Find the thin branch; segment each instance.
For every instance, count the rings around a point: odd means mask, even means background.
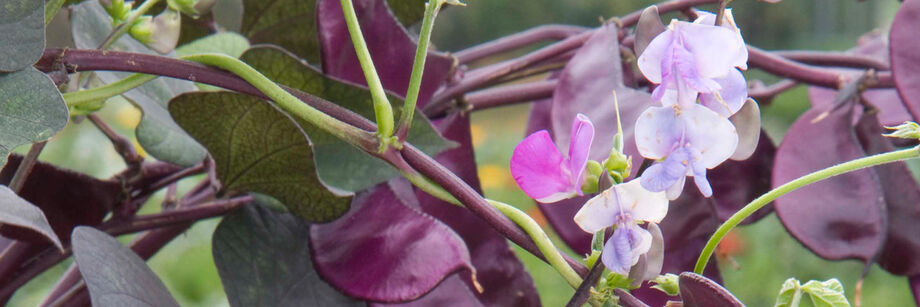
[[[457,59],[460,64],[464,64],[534,44],[540,42],[548,40],[560,40],[587,30],[583,27],[567,25],[542,25],[530,29],[475,46],[459,51],[453,54]]]
[[[787,79],[785,79],[768,86],[756,87],[748,91],[748,96],[756,100],[760,103],[763,104],[769,103],[774,97],[799,85],[799,83],[795,81]]]
[[[159,213],[140,216],[138,216],[126,221],[115,222],[107,226],[100,227],[111,235],[115,236],[184,223],[196,221],[224,215],[252,201],[252,197],[248,195],[224,200],[219,200],[199,205],[176,209]]]
[[[748,46],[749,56],[748,62],[750,66],[778,76],[814,85],[836,89],[848,78],[844,73],[837,70],[816,67],[802,64],[752,46]],[[882,88],[890,88],[894,86],[893,81],[890,77],[890,72],[883,72],[878,74],[878,82],[873,85],[873,87]]]
[[[559,81],[556,80],[545,80],[539,81],[491,88],[470,93],[466,95],[465,99],[471,110],[480,110],[519,103],[530,102],[534,100],[551,98],[554,90]]]
[[[20,192],[38,160],[38,157],[47,143],[47,141],[40,141],[42,142],[33,143],[28,152],[21,161],[8,186],[12,191],[18,194]]]
[[[591,288],[595,285],[603,274],[605,267],[598,257],[598,259],[592,267],[582,283],[578,288],[572,297],[566,305],[566,307],[578,307],[583,305],[590,297]]]
[[[771,51],[773,54],[795,61],[818,66],[829,66],[874,69],[880,71],[890,70],[888,63],[869,56],[840,52],[808,51]]]
[[[662,15],[669,12],[679,11],[696,6],[706,4],[710,4],[719,2],[719,0],[674,0],[657,4],[659,12]],[[633,26],[637,24],[643,10],[639,10],[622,17],[619,21],[620,27],[625,28]]]
[[[118,134],[109,126],[96,114],[90,114],[86,116],[110,141],[118,154],[120,155],[131,170],[139,170],[144,158],[139,155],[136,150],[133,143],[128,139]]]

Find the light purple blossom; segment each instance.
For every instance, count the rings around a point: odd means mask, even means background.
[[[606,267],[614,272],[625,275],[629,274],[629,269],[637,263],[641,255],[649,251],[652,243],[652,237],[650,233],[638,225],[643,222],[660,223],[667,213],[668,201],[663,192],[652,192],[643,188],[636,179],[629,182],[613,186],[588,201],[577,213],[574,218],[575,222],[585,231],[589,233],[595,233],[612,226],[616,226],[612,236],[605,243],[601,258]]]
[[[544,130],[533,133],[516,146],[510,161],[510,170],[516,182],[527,195],[541,203],[552,203],[568,198],[583,194],[581,188],[585,180],[584,174],[595,130],[593,125],[587,116],[578,113],[572,125],[568,156],[565,158],[553,142],[548,132]]]
[[[636,123],[635,135],[638,151],[643,157],[660,160],[643,172],[640,179],[642,186],[651,191],[666,191],[669,199],[676,199],[682,191],[686,176],[691,176],[702,194],[707,197],[712,196],[712,189],[706,177],[706,170],[713,168],[728,159],[734,152],[738,144],[738,136],[734,126],[728,119],[701,105],[696,104],[686,108],[672,107],[651,107],[641,114]]]
[[[743,77],[734,67],[746,68],[747,51],[733,20],[725,26],[716,27],[710,22],[706,25],[706,19],[716,19],[703,13],[696,23],[673,20],[665,31],[654,38],[638,59],[638,68],[650,82],[659,84],[653,92],[653,98],[666,106],[677,105],[685,108],[695,104],[700,93],[712,95],[706,99],[713,99],[718,103],[718,107],[733,112],[740,108],[746,97],[746,89],[737,86],[744,83]],[[725,96],[733,96],[744,95],[742,99],[718,101]],[[722,89],[729,91],[722,95]],[[721,114],[723,111],[713,109]],[[738,94],[742,89],[744,94]]]

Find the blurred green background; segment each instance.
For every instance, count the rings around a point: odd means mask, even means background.
[[[886,31],[898,6],[895,0],[857,2],[852,0],[783,1],[775,5],[753,0],[737,0],[732,3],[734,14],[747,42],[765,49],[795,49],[844,50],[853,46],[860,35],[873,30]],[[783,281],[791,276],[802,280],[840,278],[852,303],[855,286],[862,271],[862,265],[855,261],[830,262],[817,258],[786,233],[775,216],[771,215],[756,223],[739,229],[730,238],[736,247],[730,258],[719,259],[727,288],[750,306],[772,306]],[[528,1],[486,0],[468,0],[465,8],[451,7],[440,14],[434,33],[433,43],[441,50],[455,51],[539,25],[552,23],[597,26],[600,18],[620,16],[654,3],[650,1],[574,0],[534,0]],[[517,205],[542,222],[542,217],[532,201],[518,189],[507,168],[513,147],[523,138],[529,105],[517,105],[473,113],[473,133],[480,176],[487,197]],[[211,236],[218,221],[213,219],[198,223],[152,258],[149,263],[183,306],[218,306],[228,305],[211,256]],[[124,164],[101,133],[90,122],[71,122],[62,134],[55,138],[41,155],[41,160],[101,178],[108,178],[123,168]],[[912,306],[913,300],[904,277],[894,276],[874,266],[863,284],[862,301],[864,306]],[[763,109],[763,121],[772,140],[778,144],[788,126],[808,107],[805,87],[799,87],[780,96]],[[563,306],[573,292],[549,266],[517,248],[519,255],[533,276],[545,306]],[[10,302],[10,306],[33,306],[39,303],[68,265],[69,261],[50,270],[21,289]],[[141,114],[124,100],[115,99],[100,112],[104,119],[123,134],[131,136]],[[755,71],[746,73],[749,80],[760,79],[769,84],[777,79]],[[158,211],[162,195],[157,195],[145,206],[144,212]],[[539,47],[534,47],[500,57],[483,60],[480,64],[498,61]],[[183,181],[181,186],[187,189],[197,178]],[[130,242],[130,235],[119,238],[124,242]]]

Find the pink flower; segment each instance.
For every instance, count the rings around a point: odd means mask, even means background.
[[[581,187],[586,179],[584,174],[594,134],[594,127],[588,117],[578,113],[572,125],[568,156],[565,158],[553,142],[548,132],[544,130],[533,133],[516,146],[510,162],[510,170],[516,182],[527,195],[541,203],[551,203],[582,194]]]

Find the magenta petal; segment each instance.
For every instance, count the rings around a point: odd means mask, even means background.
[[[510,163],[510,170],[514,179],[525,193],[532,198],[543,203],[555,202],[575,195],[580,187],[573,187],[571,174],[565,167],[565,160],[546,130],[541,130],[527,137],[515,148]]]
[[[593,124],[587,116],[578,113],[572,125],[569,149],[569,161],[568,165],[570,173],[574,175],[574,186],[579,187],[583,184],[584,178],[583,174],[587,163],[595,131]],[[580,189],[577,191],[580,193]]]

